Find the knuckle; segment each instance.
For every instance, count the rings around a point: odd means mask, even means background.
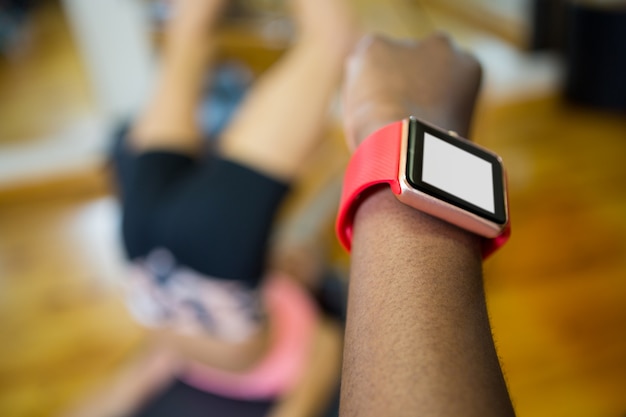
[[[349,60],[353,62],[365,62],[371,59],[380,53],[380,45],[381,41],[377,35],[368,34],[362,37],[357,44],[354,49]]]
[[[483,69],[480,61],[472,54],[464,51],[463,56],[467,70],[471,75],[478,78],[482,78]]]
[[[390,47],[390,41],[381,35],[376,35],[371,38],[371,42],[370,47],[369,49],[372,54],[379,54],[381,53]]]
[[[438,31],[432,35],[429,39],[430,41],[444,45],[450,48],[454,47],[453,46],[453,41],[451,37],[448,33],[442,31]]]

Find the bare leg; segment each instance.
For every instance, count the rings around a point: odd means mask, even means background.
[[[176,16],[168,22],[163,51],[163,61],[161,70],[153,96],[133,127],[131,134],[131,144],[136,150],[143,151],[151,149],[171,150],[186,153],[196,153],[201,147],[201,136],[196,117],[196,112],[200,99],[206,69],[210,62],[215,48],[215,42],[211,36],[217,19],[224,5],[225,0],[178,0],[176,4]]]
[[[320,139],[320,135],[327,120],[330,102],[338,87],[346,58],[358,36],[355,21],[345,0],[292,0],[294,18],[299,27],[300,37],[294,48],[259,81],[248,97],[236,120],[226,132],[221,143],[223,156],[255,168],[271,176],[285,180],[290,180],[297,176],[310,151]],[[317,327],[311,355],[303,379],[288,395],[282,398],[271,415],[275,417],[290,416],[301,417],[319,415],[323,412],[338,382],[341,358],[341,331],[332,323],[321,321]]]
[[[345,59],[357,36],[353,18],[345,0],[292,0],[291,5],[300,36],[296,44],[283,60],[270,69],[259,81],[244,103],[238,116],[223,138],[221,151],[225,157],[238,161],[277,178],[288,180],[293,178],[318,140],[328,114],[329,104],[339,84]]]

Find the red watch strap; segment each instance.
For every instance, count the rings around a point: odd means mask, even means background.
[[[494,238],[489,239],[485,238],[482,241],[482,258],[485,259],[487,258],[506,243],[509,239],[511,234],[511,224],[510,219],[502,232],[502,233]]]
[[[354,216],[361,201],[361,196],[371,187],[380,184],[388,184],[394,193],[399,195],[401,190],[398,178],[403,129],[406,121],[402,120],[388,125],[375,132],[363,141],[353,155],[346,170],[338,214],[336,222],[336,233],[340,242],[348,252],[351,248]],[[510,236],[511,231],[510,220],[500,235],[492,239],[484,238],[482,245],[482,257],[486,258],[506,243]]]
[[[360,201],[359,196],[367,189],[378,184],[389,184],[395,194],[400,194],[400,188],[398,178],[401,144],[401,136],[403,131],[404,121],[397,121],[382,128],[375,132],[362,142],[352,156],[344,177],[344,182],[336,225],[336,232],[340,242],[347,251],[351,250],[352,229],[355,212]]]

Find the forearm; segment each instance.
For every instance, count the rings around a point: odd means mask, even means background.
[[[352,265],[342,391],[342,416],[411,416],[415,415],[432,416],[455,415],[500,416],[513,414],[491,336],[482,284],[480,246],[476,236],[399,203],[389,190],[382,190],[367,198],[357,211],[353,238]]]

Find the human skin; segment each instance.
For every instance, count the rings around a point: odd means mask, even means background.
[[[220,138],[218,152],[224,157],[277,179],[289,182],[296,178],[313,148],[322,140],[321,133],[328,116],[330,101],[339,87],[345,60],[358,37],[354,17],[346,2],[334,0],[290,0],[289,5],[296,25],[298,38],[285,56],[257,80],[231,123]],[[196,110],[201,98],[207,69],[211,67],[215,50],[215,27],[227,0],[178,0],[175,17],[166,26],[162,56],[162,67],[152,96],[132,128],[130,137],[131,147],[136,151],[167,150],[196,156],[202,149],[203,139],[196,117]],[[156,332],[157,339],[171,343],[175,349],[210,365],[234,371],[246,370],[264,356],[268,346],[272,326],[265,326],[256,336],[237,344],[211,338],[177,334],[175,329],[167,329]]]
[[[510,416],[514,414],[493,342],[485,300],[482,278],[482,263],[479,237],[400,203],[387,187],[381,187],[365,199],[356,212],[353,232],[348,316],[346,328],[340,416]],[[372,132],[388,123],[413,115],[463,135],[467,135],[481,76],[480,66],[474,58],[458,50],[446,36],[439,34],[418,42],[399,42],[371,36],[361,41],[348,64],[345,91],[345,124],[352,150]]]
[[[289,0],[289,4],[299,37],[285,56],[257,80],[231,123],[220,138],[218,152],[224,158],[241,164],[278,180],[289,182],[297,178],[312,149],[322,140],[321,133],[326,122],[331,101],[339,86],[346,58],[357,39],[357,26],[347,2],[343,0]],[[196,156],[202,149],[202,134],[196,119],[196,110],[200,100],[207,69],[212,65],[215,48],[215,24],[227,0],[178,0],[176,14],[166,27],[162,66],[153,95],[131,130],[130,145],[137,153],[161,149]],[[322,412],[335,387],[340,368],[341,336],[338,326],[325,320],[318,321],[313,337],[312,352],[301,380],[292,391],[280,398],[272,413],[273,417],[317,415]],[[271,340],[272,323],[267,323],[256,336],[237,344],[205,335],[183,335],[175,329],[164,329],[152,332],[158,344],[175,352],[177,359],[185,360],[189,358],[217,368],[237,372],[249,369],[265,356]]]

